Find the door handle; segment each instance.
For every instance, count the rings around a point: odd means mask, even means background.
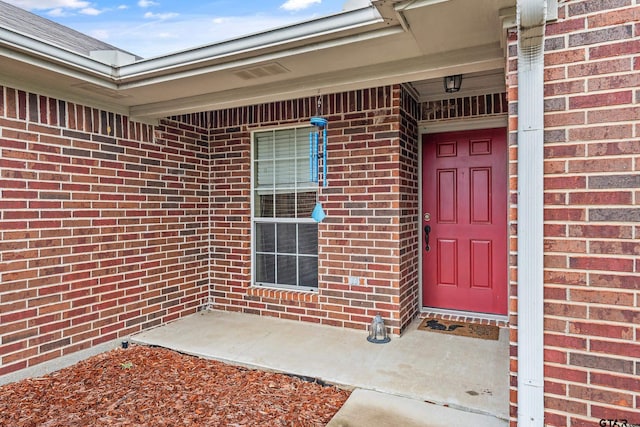
[[[430,225],[426,225],[424,228],[425,238],[425,248],[426,252],[430,252],[429,237],[431,231],[431,227]]]

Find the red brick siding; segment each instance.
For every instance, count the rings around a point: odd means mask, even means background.
[[[320,190],[320,199],[328,216],[319,226],[319,289],[316,294],[252,288],[250,262],[250,157],[251,131],[267,127],[306,124],[316,112],[316,98],[308,98],[214,112],[211,149],[212,303],[214,308],[362,329],[366,328],[374,315],[380,313],[394,333],[398,333],[416,314],[416,302],[407,296],[417,293],[417,274],[410,258],[417,254],[415,225],[417,192],[415,135],[416,131],[415,105],[404,106],[402,86],[376,88],[322,96],[322,113],[328,120],[329,186]],[[358,284],[349,284],[349,277],[361,278]],[[401,307],[401,295],[405,304],[412,304],[406,310]]]
[[[208,301],[208,132],[198,127],[167,121],[156,127],[132,121],[124,116],[0,86],[0,341],[1,375],[124,336],[196,311]]]
[[[516,427],[517,407],[517,285],[517,174],[518,165],[517,142],[517,39],[515,32],[509,31],[508,36],[508,53],[506,69],[507,96],[509,103],[509,119],[508,124],[509,142],[509,212],[508,216],[509,236],[509,309],[510,345],[510,414],[512,427]]]
[[[506,93],[491,93],[487,94],[461,97],[430,101],[422,103],[420,108],[421,120],[427,122],[454,120],[495,116],[504,116],[508,111],[508,103]]]
[[[627,0],[561,1],[558,22],[547,25],[545,57],[545,214],[545,425],[556,426],[598,425],[600,418],[626,418],[631,423],[640,423],[640,366],[637,362],[640,352],[639,330],[640,298],[638,223],[640,216],[638,205],[638,175],[640,148],[637,122],[640,117],[637,89],[640,79],[637,57],[640,44],[640,29],[635,23],[640,15],[640,7]],[[516,43],[515,38],[510,41],[509,65],[510,100],[517,100],[515,59]],[[516,415],[517,396],[515,392],[516,364],[514,344],[512,350],[512,417]],[[516,339],[514,312],[512,340]],[[514,113],[512,130],[518,124]],[[518,156],[513,150],[512,161]]]
[[[419,164],[418,147],[420,143],[419,137],[418,122],[420,115],[420,106],[408,90],[403,90],[401,97],[400,122],[400,206],[400,284],[400,318],[402,327],[406,327],[419,312],[421,307],[419,283],[420,278],[419,251],[421,250],[419,228],[420,215],[419,194]]]
[[[242,304],[247,312],[258,313],[268,305],[277,304],[277,299],[270,296],[261,301],[260,297],[248,295],[245,290],[251,277],[251,252],[250,248],[251,226],[251,169],[250,158],[251,148],[250,143],[251,135],[247,128],[242,132],[239,126],[212,129],[210,134],[211,146],[211,165],[210,174],[211,196],[210,214],[211,224],[211,299],[213,307],[230,306],[235,302]],[[218,126],[219,120],[212,126]]]

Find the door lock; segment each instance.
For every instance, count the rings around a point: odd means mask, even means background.
[[[424,213],[423,217],[424,219],[424,221],[430,221],[431,217],[430,213],[426,212],[428,213]]]

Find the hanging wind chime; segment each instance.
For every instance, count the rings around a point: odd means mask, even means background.
[[[314,129],[309,133],[310,153],[310,168],[311,182],[320,183],[320,175],[322,175],[322,186],[327,188],[327,126],[328,122],[326,118],[321,117],[321,112],[322,104],[321,97],[318,97],[317,106],[317,115],[311,118],[310,122]],[[326,217],[326,215],[319,200],[319,190],[316,194],[316,203],[311,216],[315,221],[320,222]]]

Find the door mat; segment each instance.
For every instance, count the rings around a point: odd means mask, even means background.
[[[417,330],[421,330],[435,332],[452,335],[461,336],[491,340],[498,340],[499,336],[499,327],[494,325],[489,325],[459,321],[430,318],[429,317],[422,320]]]

